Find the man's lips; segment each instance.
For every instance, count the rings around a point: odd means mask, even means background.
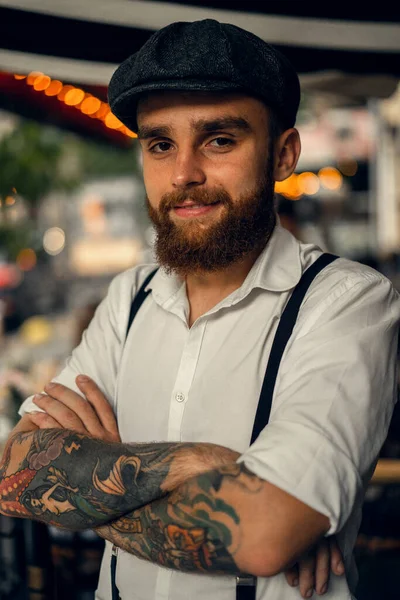
[[[221,203],[217,201],[211,204],[196,203],[192,201],[185,201],[185,202],[172,208],[172,209],[177,216],[185,218],[200,216],[210,213],[217,206]]]

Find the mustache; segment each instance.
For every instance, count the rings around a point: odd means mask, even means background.
[[[166,213],[170,210],[182,204],[187,200],[192,200],[195,204],[208,205],[219,203],[231,206],[232,204],[232,200],[230,194],[225,190],[220,188],[210,189],[198,189],[194,188],[191,190],[181,190],[174,192],[164,194],[161,199],[158,210],[163,213]]]

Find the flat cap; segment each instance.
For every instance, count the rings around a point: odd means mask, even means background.
[[[298,75],[287,58],[274,47],[250,32],[236,26],[211,19],[192,22],[175,22],[159,30],[151,36],[139,51],[129,57],[116,69],[109,83],[108,98],[112,112],[132,131],[137,132],[136,112],[139,99],[143,93],[163,90],[215,92],[242,92],[258,98],[275,111],[284,129],[294,126],[300,99],[300,87]]]

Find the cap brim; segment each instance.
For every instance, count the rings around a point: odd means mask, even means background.
[[[254,94],[240,85],[236,85],[231,82],[218,81],[214,80],[184,80],[178,79],[174,80],[144,83],[127,90],[123,92],[109,103],[113,114],[133,132],[137,133],[138,129],[137,118],[137,108],[140,97],[145,93],[149,92],[164,91],[194,91],[216,93],[220,92],[239,91],[247,92],[252,95]]]

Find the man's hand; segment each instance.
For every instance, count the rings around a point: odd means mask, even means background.
[[[91,379],[80,374],[76,379],[77,386],[85,396],[86,400],[77,393],[58,383],[50,383],[44,387],[46,394],[39,394],[35,396],[33,402],[40,408],[46,412],[30,414],[31,419],[40,429],[55,428],[70,429],[83,434],[92,436],[107,442],[121,442],[116,421],[111,407],[104,395]]]
[[[318,595],[324,595],[328,589],[330,573],[332,572],[339,576],[344,574],[343,558],[335,537],[334,536],[329,538],[325,538],[311,551],[307,555],[303,557],[291,568],[286,571],[285,574],[288,584],[293,587],[299,586],[299,590],[303,598],[310,598],[315,590]]]

